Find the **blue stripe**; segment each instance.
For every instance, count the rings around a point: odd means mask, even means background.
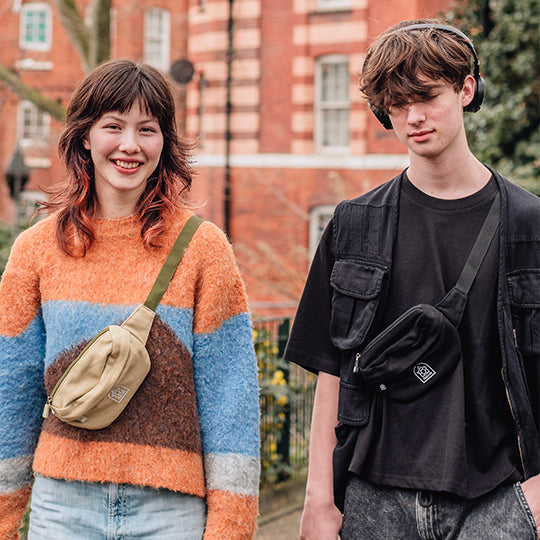
[[[129,305],[97,304],[87,302],[65,301],[47,301],[43,307],[44,317],[47,334],[47,343],[45,363],[46,368],[63,352],[75,345],[91,339],[104,328],[110,325],[120,324],[131,314],[138,304]],[[188,309],[159,305],[156,312],[162,319],[175,333],[178,339],[192,352],[192,337],[191,333],[192,323],[192,312]]]
[[[41,313],[38,314],[23,333],[15,337],[0,336],[0,401],[3,405],[0,409],[0,459],[16,457],[31,454],[36,446],[42,419],[41,415],[45,399],[45,394],[43,380],[43,359],[45,343]]]
[[[259,417],[257,368],[253,346],[252,332],[249,314],[243,313],[228,320],[219,328],[209,334],[196,334],[194,346],[194,372],[204,453],[231,453],[254,456],[259,454]]]

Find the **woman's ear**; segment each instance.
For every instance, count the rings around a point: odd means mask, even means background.
[[[470,104],[474,97],[475,93],[475,87],[476,83],[474,77],[471,75],[467,75],[464,81],[461,91],[462,105],[465,109],[465,107]]]

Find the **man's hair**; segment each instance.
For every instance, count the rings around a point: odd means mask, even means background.
[[[163,136],[163,148],[157,168],[147,181],[146,186],[137,203],[136,211],[142,223],[141,236],[146,247],[156,245],[155,241],[164,230],[163,213],[179,204],[181,194],[190,188],[193,172],[189,162],[190,145],[179,138],[176,125],[174,100],[168,81],[157,69],[145,64],[139,64],[130,60],[114,60],[102,64],[89,73],[75,91],[67,108],[66,123],[58,143],[59,153],[67,169],[67,185],[62,185],[51,202],[43,205],[50,210],[58,210],[56,239],[60,249],[71,255],[84,255],[94,239],[91,218],[96,216],[98,205],[94,176],[94,168],[90,153],[83,144],[92,125],[106,113],[114,111],[125,113],[136,103],[140,103],[141,109],[158,120]]]
[[[363,65],[360,81],[360,89],[372,107],[388,114],[390,107],[405,104],[415,97],[427,97],[431,90],[430,81],[445,81],[450,84],[458,91],[462,88],[467,75],[471,73],[472,52],[466,41],[456,34],[436,28],[425,28],[405,30],[400,29],[415,24],[441,24],[440,21],[429,19],[400,22],[386,30],[369,49]]]

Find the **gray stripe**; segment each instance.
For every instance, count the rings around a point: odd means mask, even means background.
[[[8,458],[0,461],[0,493],[9,493],[27,486],[32,482],[32,456],[21,456],[23,457]]]
[[[204,459],[207,489],[215,489],[232,492],[244,495],[250,495],[254,496],[258,495],[260,471],[260,463],[258,457],[246,456],[238,454],[210,454],[205,456],[205,461]]]

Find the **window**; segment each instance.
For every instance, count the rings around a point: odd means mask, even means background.
[[[144,61],[164,71],[168,71],[170,66],[170,12],[160,8],[153,8],[145,11],[144,28]]]
[[[324,11],[328,11],[348,9],[352,9],[352,0],[317,0],[316,4],[318,10]]]
[[[350,108],[349,95],[349,86],[350,82],[348,58],[340,55],[331,55],[320,58],[316,63],[315,76],[315,142],[318,149],[340,152],[349,150],[349,112]]]
[[[43,51],[47,51],[51,48],[52,34],[52,22],[51,9],[48,4],[39,2],[22,3],[20,14],[20,46],[22,49]]]
[[[314,255],[321,238],[322,234],[333,215],[335,207],[330,205],[320,205],[322,206],[317,206],[311,209],[309,216],[309,251],[310,259],[312,259]]]
[[[50,122],[50,116],[36,107],[32,102],[24,101],[20,103],[19,114],[19,140],[23,146],[39,145],[47,142],[49,134]]]

